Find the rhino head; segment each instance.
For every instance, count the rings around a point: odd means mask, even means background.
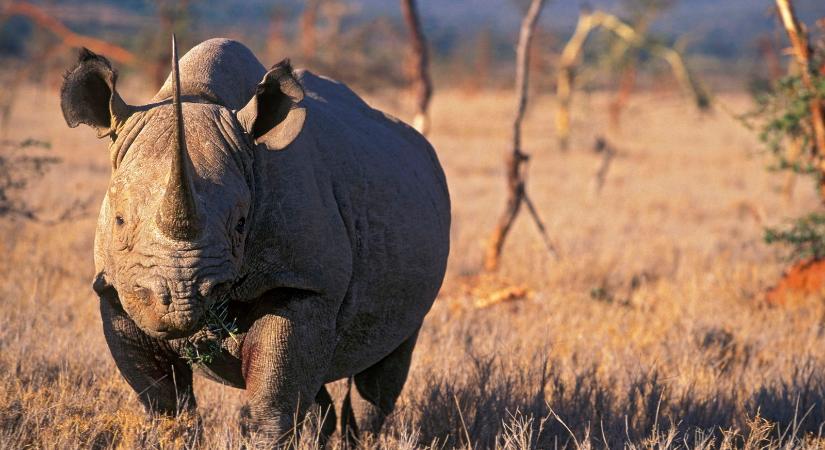
[[[112,175],[99,218],[95,243],[95,264],[99,273],[94,288],[102,296],[109,289],[139,327],[152,336],[169,339],[189,336],[202,327],[207,309],[216,302],[229,299],[245,272],[244,251],[253,213],[253,149],[257,140],[268,133],[280,133],[281,148],[300,131],[302,116],[284,132],[282,127],[304,94],[286,61],[274,66],[263,78],[246,106],[236,111],[217,103],[213,99],[182,95],[176,46],[173,38],[172,72],[166,85],[171,84],[171,97],[149,105],[135,106],[126,104],[116,90],[117,74],[106,59],[85,49],[81,50],[78,65],[67,73],[61,91],[61,106],[68,125],[73,128],[83,123],[97,128],[99,137],[109,137]]]

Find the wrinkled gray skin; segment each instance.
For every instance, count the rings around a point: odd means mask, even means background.
[[[247,48],[235,41],[213,38],[193,48],[179,60],[183,147],[177,144],[173,75],[147,106],[127,106],[116,92],[117,76],[105,59],[84,49],[77,67],[68,73],[60,96],[68,125],[89,124],[111,139],[112,178],[100,212],[94,254],[98,275],[95,281],[106,339],[121,373],[151,412],[173,415],[196,405],[192,392],[192,369],[180,356],[186,343],[211,338],[221,342],[221,354],[209,364],[195,364],[194,369],[213,379],[247,390],[250,425],[281,443],[289,439],[294,417],[301,417],[314,401],[324,408],[332,407],[324,383],[353,376],[352,411],[342,411],[342,421],[353,436],[357,431],[377,433],[403,387],[419,328],[442,283],[449,247],[450,205],[446,182],[432,146],[408,125],[371,108],[343,84],[280,64],[267,72]],[[237,319],[238,333],[235,339],[205,330],[206,308],[223,298],[229,301],[229,316]],[[322,428],[326,435],[335,430],[333,410]]]

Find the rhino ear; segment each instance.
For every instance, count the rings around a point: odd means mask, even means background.
[[[306,109],[297,105],[304,97],[304,92],[302,87],[295,77],[289,60],[284,60],[271,68],[258,85],[254,97],[237,114],[239,121],[254,140],[265,143],[268,148],[274,150],[281,150],[291,143],[299,134],[303,126],[306,115]]]
[[[134,109],[125,103],[118,94],[116,90],[117,73],[106,58],[96,54],[83,47],[79,52],[78,65],[65,74],[60,94],[62,111],[68,126],[73,128],[82,123],[98,128],[98,137],[109,136],[119,123],[125,121]]]

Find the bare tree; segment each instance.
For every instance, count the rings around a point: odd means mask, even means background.
[[[522,151],[521,138],[521,125],[524,117],[527,104],[528,86],[528,75],[530,48],[534,30],[544,4],[546,0],[532,0],[522,23],[517,47],[516,68],[516,84],[517,108],[513,126],[513,148],[506,161],[508,195],[505,209],[501,216],[488,241],[484,263],[485,270],[492,271],[497,269],[505,240],[520,210],[522,203],[526,205],[541,235],[548,250],[555,258],[558,254],[546,231],[545,227],[526,191],[526,172],[529,155]]]
[[[483,89],[487,84],[490,77],[490,72],[493,65],[493,38],[490,28],[484,28],[476,36],[475,52],[474,71],[473,77],[471,78],[472,88],[476,90]]]
[[[709,96],[689,71],[680,53],[674,48],[646,40],[644,35],[615,16],[602,11],[592,11],[584,8],[581,13],[574,33],[562,51],[556,86],[558,101],[558,110],[556,116],[556,130],[560,148],[567,149],[569,142],[572,95],[576,69],[579,63],[583,47],[588,37],[593,30],[601,27],[610,31],[619,38],[628,43],[628,49],[643,49],[664,60],[669,64],[675,77],[685,91],[691,95],[700,109],[706,109],[709,104]]]
[[[324,0],[319,10],[319,15],[324,26],[320,29],[321,33],[317,33],[317,41],[323,43],[324,53],[322,57],[316,48],[315,54],[337,74],[343,64],[349,61],[349,55],[344,56],[347,52],[346,46],[347,37],[344,28],[344,23],[347,18],[357,13],[360,9],[362,5],[342,0]]]
[[[432,83],[429,73],[429,60],[426,40],[422,30],[415,0],[401,0],[402,7],[406,24],[409,31],[411,48],[408,59],[408,71],[412,79],[413,88],[416,104],[416,113],[413,123],[415,128],[425,136],[429,130],[430,123],[428,109],[433,90]]]
[[[266,45],[266,49],[267,61],[277,61],[283,51],[287,46],[284,29],[284,25],[287,14],[283,6],[278,5],[271,7],[269,14],[269,24],[267,32]]]
[[[636,84],[640,49],[631,47],[631,43],[618,39],[611,48],[610,53],[611,62],[619,66],[620,73],[617,92],[608,105],[609,121],[610,127],[617,131],[620,127],[621,115],[631,97]],[[637,13],[632,25],[642,40],[646,39],[650,24],[658,13],[657,2],[646,2],[641,5],[648,7],[643,8]]]
[[[776,82],[783,76],[783,71],[781,65],[779,52],[771,34],[766,34],[761,36],[756,42],[760,58],[767,64],[769,80],[772,84]]]
[[[318,15],[322,0],[306,0],[305,6],[300,18],[301,40],[301,46],[304,58],[310,60],[315,57],[317,47],[317,23]]]

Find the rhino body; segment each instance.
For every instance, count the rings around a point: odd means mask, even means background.
[[[118,368],[149,410],[170,415],[195,406],[191,385],[192,370],[247,391],[252,425],[285,443],[297,412],[302,415],[314,401],[326,409],[332,404],[323,384],[351,376],[356,388],[351,402],[353,411],[345,411],[341,420],[353,436],[359,430],[376,433],[392,408],[405,381],[417,333],[441,286],[449,249],[450,201],[444,176],[432,146],[412,128],[372,108],[341,83],[304,71],[293,72],[287,62],[267,71],[247,48],[235,41],[212,38],[187,52],[156,96],[146,106],[127,106],[116,92],[117,75],[104,58],[84,50],[77,67],[68,73],[61,93],[63,112],[70,126],[86,122],[111,139],[112,180],[101,209],[95,241],[96,291],[99,295],[104,333]],[[190,365],[181,357],[213,349],[211,357]],[[325,436],[335,429],[334,411],[323,425]]]

